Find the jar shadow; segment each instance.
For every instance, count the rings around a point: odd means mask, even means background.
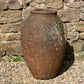
[[[60,70],[58,76],[62,74],[68,70],[73,64],[75,59],[73,47],[71,46],[70,45],[67,41],[66,46],[66,51],[62,65]]]

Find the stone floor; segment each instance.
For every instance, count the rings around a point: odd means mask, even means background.
[[[60,74],[56,77],[52,79],[46,80],[38,80],[32,77],[31,73],[30,73],[28,68],[27,67],[25,62],[3,62],[5,61],[0,62],[0,84],[84,84],[84,61],[80,61],[68,60],[65,59],[62,65],[62,67],[60,71]]]

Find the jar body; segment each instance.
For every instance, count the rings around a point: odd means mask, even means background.
[[[22,31],[21,41],[24,57],[27,64],[33,77],[40,79],[47,79],[55,77],[58,73],[61,66],[62,61],[63,61],[65,50],[65,46],[66,44],[64,32],[63,25],[61,21],[57,15],[55,14],[34,14],[32,13],[24,23],[23,22],[24,28],[22,28],[21,33]]]

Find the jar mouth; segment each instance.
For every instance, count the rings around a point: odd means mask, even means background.
[[[56,10],[52,9],[36,9],[30,12],[32,13],[36,13],[39,14],[37,13],[44,14],[56,14],[58,12]]]

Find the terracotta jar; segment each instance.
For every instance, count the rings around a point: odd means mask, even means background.
[[[56,11],[50,10],[34,10],[36,11],[31,11],[31,14],[26,21],[23,22],[23,27],[21,31],[22,33],[21,41],[23,52],[25,59],[26,62],[28,66],[30,71],[33,76],[34,77],[38,79],[47,79],[55,77],[58,73],[61,66],[62,61],[63,61],[65,50],[65,46],[66,44],[64,31],[63,24],[62,22],[56,14]]]

